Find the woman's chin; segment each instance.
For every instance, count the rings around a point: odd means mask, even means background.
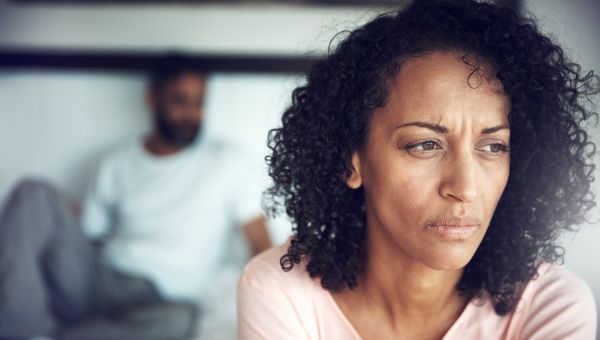
[[[429,255],[421,259],[421,263],[430,268],[437,270],[458,270],[464,268],[470,261],[474,254],[474,250],[457,247],[453,247],[453,249],[444,249],[443,251],[437,250],[428,254]]]

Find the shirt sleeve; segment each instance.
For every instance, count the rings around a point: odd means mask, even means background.
[[[593,294],[587,284],[581,279],[563,267],[556,265],[550,265],[540,281],[531,299],[519,339],[536,340],[569,339],[594,340],[596,335],[597,315]]]
[[[252,220],[264,215],[261,203],[262,201],[262,194],[265,188],[262,179],[258,170],[258,166],[249,160],[245,154],[238,152],[234,163],[230,163],[234,171],[234,178],[233,183],[235,183],[230,195],[232,206],[234,221],[240,228]]]
[[[247,266],[237,285],[238,331],[238,339],[243,340],[271,339],[292,340],[301,340],[310,338],[300,319],[299,313],[291,299],[272,272],[274,270],[267,265],[257,263],[256,258]]]
[[[89,189],[84,202],[82,220],[82,226],[84,234],[91,239],[101,239],[109,234],[114,224],[114,211],[116,204],[116,200],[114,178],[114,170],[109,160],[105,160],[100,166],[97,172],[95,179]]]

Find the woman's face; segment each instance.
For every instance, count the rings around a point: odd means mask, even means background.
[[[481,69],[469,77],[474,69],[461,61],[462,54],[450,52],[435,52],[406,60],[390,86],[387,104],[373,113],[365,147],[353,154],[352,162],[356,172],[346,181],[351,188],[363,185],[367,210],[368,246],[392,249],[394,254],[417,261],[428,267],[441,270],[462,268],[469,262],[483,238],[508,179],[510,158],[508,151],[510,133],[508,120],[509,102],[499,81],[495,78],[489,65],[483,61],[469,60]]]

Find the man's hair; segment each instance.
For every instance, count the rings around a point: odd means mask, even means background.
[[[152,90],[156,91],[160,91],[170,82],[185,74],[194,74],[200,77],[204,77],[206,74],[199,62],[193,58],[180,53],[172,53],[157,59],[150,72],[149,82]]]
[[[590,73],[582,74],[579,65],[570,61],[559,46],[540,32],[533,21],[520,18],[510,9],[469,0],[430,0],[415,2],[405,9],[381,15],[347,35],[325,60],[316,63],[309,73],[306,83],[293,91],[291,105],[283,112],[282,127],[269,132],[269,146],[272,152],[267,161],[274,184],[266,193],[271,214],[284,210],[292,220],[294,235],[286,254],[281,258],[281,267],[287,271],[305,259],[309,276],[319,278],[323,288],[334,291],[356,287],[358,275],[364,271],[366,222],[364,189],[351,190],[344,181],[352,173],[351,154],[365,144],[371,114],[388,101],[389,86],[404,60],[434,51],[455,51],[463,55],[463,62],[472,67],[475,80],[480,76],[473,61],[480,58],[491,63],[510,101],[511,158],[509,179],[486,233],[474,256],[466,266],[456,289],[469,298],[485,292],[492,300],[496,313],[503,315],[513,310],[520,296],[520,288],[535,276],[540,261],[560,261],[564,251],[555,243],[560,231],[572,229],[585,220],[585,214],[596,205],[589,185],[594,179],[592,157],[596,149],[584,128],[586,119],[599,116],[588,107],[590,95],[598,93],[598,77]]]

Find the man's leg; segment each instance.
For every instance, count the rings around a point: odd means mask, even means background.
[[[49,334],[59,326],[60,321],[75,322],[89,315],[91,306],[90,283],[93,277],[95,255],[91,244],[83,237],[78,222],[64,198],[48,185],[38,181],[25,181],[18,185],[10,196],[0,218],[0,337],[22,338],[38,334]]]
[[[56,337],[60,340],[173,340],[188,339],[194,335],[197,318],[197,311],[196,306],[190,303],[178,302],[163,302],[151,304],[132,306],[118,316],[96,316],[72,327],[63,329]]]
[[[103,267],[98,274],[95,291],[96,297],[100,299],[96,305],[100,313],[82,323],[63,329],[57,334],[57,338],[61,340],[152,340],[185,339],[190,337],[195,330],[198,311],[196,304],[185,302],[166,301],[160,297],[154,285],[147,279],[119,272],[107,267]]]
[[[17,186],[10,197],[0,218],[0,338],[24,338],[34,335],[58,334],[59,339],[178,339],[191,332],[195,324],[197,310],[192,303],[163,302],[151,283],[145,279],[117,272],[103,264],[93,246],[82,234],[78,221],[65,198],[47,184],[34,181],[26,181]]]

